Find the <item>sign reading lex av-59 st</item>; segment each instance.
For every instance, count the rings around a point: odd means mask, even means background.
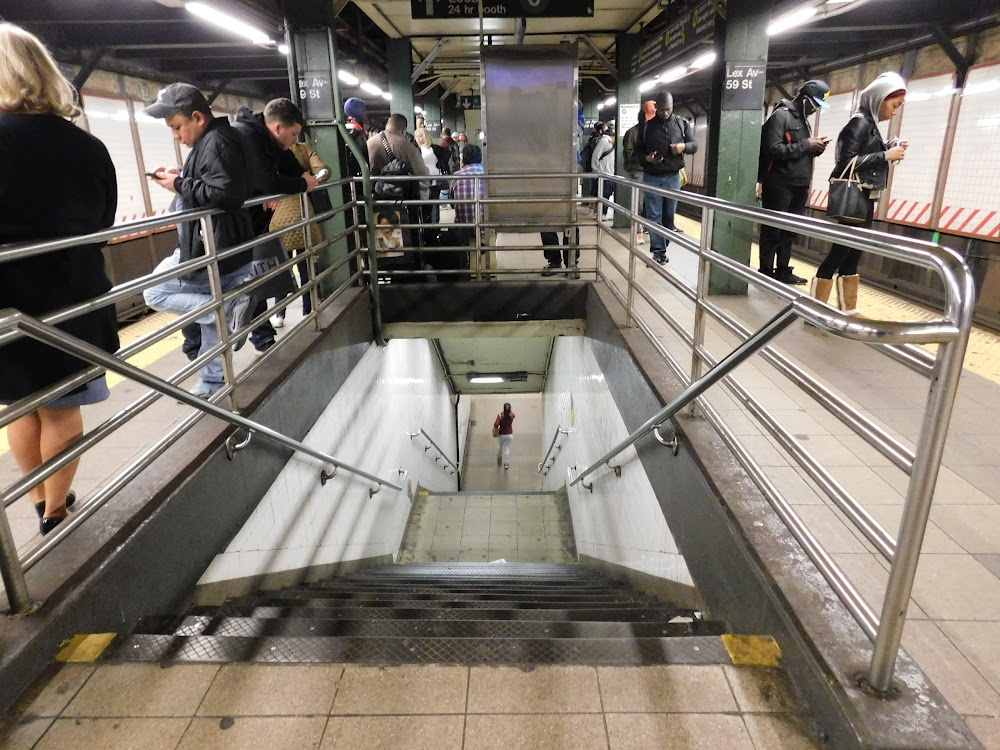
[[[549,17],[593,17],[595,0],[483,0],[483,17],[490,18]],[[479,0],[411,0],[412,19],[466,19],[479,17]]]

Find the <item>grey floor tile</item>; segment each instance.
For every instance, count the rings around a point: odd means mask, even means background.
[[[1000,579],[1000,554],[991,554],[983,555],[980,554],[972,556],[977,560],[985,567],[996,576]]]
[[[512,667],[473,667],[470,674],[468,708],[468,714],[523,713],[596,713],[602,711],[596,673],[593,667],[575,666],[546,666],[527,671]]]
[[[489,536],[471,536],[463,535],[459,550],[463,552],[471,550],[487,550],[489,547]]]
[[[491,509],[488,504],[486,507],[467,507],[465,512],[464,519],[467,525],[470,522],[489,522],[491,519]]]
[[[452,533],[435,535],[432,539],[430,547],[432,551],[457,550],[461,550],[461,534],[459,529]]]
[[[479,548],[475,549],[463,550],[459,553],[459,562],[489,562],[492,558],[488,549]]]
[[[279,716],[329,714],[343,669],[343,665],[284,665],[262,664],[228,664],[222,666],[197,712],[198,716]]]
[[[459,562],[461,553],[458,548],[450,550],[436,550],[431,552],[429,556],[429,562]]]
[[[796,710],[796,704],[792,688],[787,676],[781,669],[725,666],[724,670],[741,712],[766,713],[782,713]]]
[[[464,717],[460,715],[445,716],[383,716],[331,717],[323,741],[322,750],[424,750],[462,750],[462,741]]]
[[[42,689],[24,712],[24,717],[51,717],[58,716],[96,669],[92,664],[63,664],[60,669]]]
[[[541,521],[517,521],[517,531],[518,535],[545,535],[545,523]]]
[[[464,750],[521,750],[527,748],[543,748],[547,750],[607,750],[608,746],[603,718],[600,714],[567,714],[517,715],[506,714],[502,715],[471,715],[467,717]]]
[[[214,750],[313,750],[319,749],[328,718],[324,715],[305,717],[261,717],[233,716],[193,719],[182,737],[178,750],[201,750],[208,747]]]
[[[517,510],[515,506],[499,505],[494,504],[491,509],[491,522],[515,522],[517,519]]]
[[[714,714],[614,714],[608,713],[606,719],[611,750],[650,750],[654,748],[666,750],[716,750],[723,747],[727,750],[755,750],[741,716]]]
[[[808,528],[828,552],[832,554],[843,553],[851,554],[864,553],[866,549],[846,524],[851,522],[842,520],[838,513],[827,506],[811,505],[804,505],[796,508],[796,512]]]
[[[515,537],[517,534],[517,525],[516,521],[491,521],[489,533],[490,537]]]
[[[977,669],[996,691],[1000,691],[1000,622],[938,621],[938,625],[956,647]]]
[[[91,676],[62,714],[68,717],[101,717],[192,716],[202,701],[219,669],[217,665],[180,665],[165,669],[156,664],[120,664],[100,666]]]
[[[932,506],[931,518],[936,525],[967,552],[975,554],[1000,554],[1000,505],[954,505]]]
[[[338,715],[424,714],[449,714],[464,713],[469,669],[464,667],[408,666],[388,668],[349,666],[345,669],[331,714]]]
[[[1000,621],[1000,581],[977,561],[969,555],[923,555],[920,560],[913,588],[913,598],[930,618],[937,619]]]
[[[935,622],[914,620],[905,624],[902,645],[953,707],[961,714],[1000,716],[1000,695],[938,626]]]
[[[716,713],[737,711],[737,705],[721,666],[668,665],[652,667],[598,667],[598,673],[604,710],[609,713],[638,712],[656,712],[689,713],[697,712]]]
[[[7,727],[5,731],[0,731],[0,747],[4,750],[31,750],[53,722],[53,718],[29,718],[25,716],[12,725]]]
[[[536,523],[542,523],[544,520],[544,513],[542,508],[531,506],[523,507],[519,505],[517,509],[517,522]]]
[[[810,735],[808,730],[796,716],[785,714],[745,714],[743,718],[755,748],[759,750],[820,750],[825,746],[821,744]]]
[[[35,746],[34,750],[79,750],[83,748],[99,748],[103,750],[175,750],[191,718],[180,718],[65,718],[56,720]]]
[[[545,550],[547,548],[546,541],[544,534],[519,534],[517,538],[517,547],[519,551]]]
[[[489,536],[491,528],[491,523],[489,519],[482,521],[471,521],[466,519],[462,528],[462,538]]]
[[[982,744],[985,750],[1000,750],[1000,718],[970,717],[966,717],[966,723]]]

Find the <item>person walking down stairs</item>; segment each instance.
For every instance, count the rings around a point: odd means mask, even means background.
[[[510,403],[504,403],[502,413],[498,414],[494,423],[493,430],[494,434],[498,439],[497,466],[502,463],[505,470],[510,469],[510,457],[513,435],[512,424],[515,418]]]

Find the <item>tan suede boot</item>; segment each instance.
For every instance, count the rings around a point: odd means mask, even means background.
[[[833,279],[826,279],[818,277],[814,277],[811,281],[809,291],[810,295],[822,302],[828,304],[831,294],[833,286]]]
[[[836,281],[837,285],[838,299],[838,303],[839,309],[847,315],[855,316],[859,316],[858,303],[858,297],[860,278],[858,274],[845,276],[843,275],[838,276]]]

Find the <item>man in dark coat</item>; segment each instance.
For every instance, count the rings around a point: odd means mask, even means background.
[[[286,160],[281,157],[296,142],[304,124],[301,112],[295,104],[285,97],[269,101],[262,113],[255,113],[246,107],[238,110],[234,129],[241,135],[247,168],[250,197],[267,195],[300,193],[310,190],[319,183],[308,171],[303,171],[295,159]],[[279,275],[255,290],[258,301],[253,313],[255,318],[263,314],[267,308],[267,300],[271,298],[281,299],[296,290],[290,271]],[[256,246],[254,250],[254,275],[259,276],[274,268],[287,257],[278,239],[273,239]],[[274,345],[276,332],[270,322],[266,320],[251,333],[251,343],[258,352],[264,352]],[[258,236],[267,232],[273,210],[260,204],[249,209],[253,224],[254,233]]]
[[[769,209],[804,216],[811,185],[814,159],[825,151],[829,139],[813,136],[808,119],[817,109],[829,106],[826,101],[830,88],[824,81],[810,80],[804,84],[794,99],[781,101],[766,120],[762,128],[758,181],[761,186],[762,207]],[[807,280],[794,274],[789,264],[794,233],[761,223],[759,250],[760,272],[786,284],[805,284]]]
[[[147,115],[165,120],[176,140],[191,148],[182,170],[160,166],[155,169],[150,179],[175,194],[174,210],[213,208],[223,212],[212,217],[214,246],[217,253],[254,237],[250,216],[242,207],[247,197],[247,180],[241,139],[225,117],[215,119],[205,98],[199,90],[189,84],[175,83],[161,90],[155,103],[144,110]],[[205,267],[144,290],[145,302],[155,310],[188,313],[214,300]],[[170,271],[181,263],[201,258],[208,254],[199,221],[187,221],[178,224],[178,249],[157,266],[156,272]],[[249,250],[217,262],[224,292],[239,286],[251,276],[251,254]],[[223,367],[217,356],[201,369],[199,381],[191,393],[208,399],[224,386]],[[249,295],[239,295],[226,304],[224,312],[229,330],[233,334],[248,324],[254,301]],[[202,352],[218,344],[215,313],[209,312],[197,320],[201,326]],[[246,337],[233,338],[234,350],[241,347]]]

